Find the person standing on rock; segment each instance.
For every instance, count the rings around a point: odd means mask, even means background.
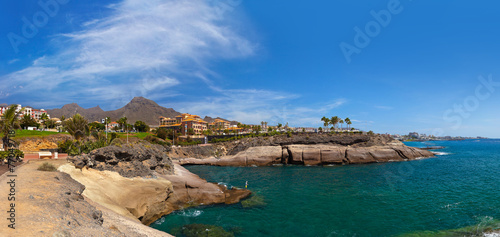
[[[248,185],[248,181],[246,181],[245,185],[245,189],[247,189]]]

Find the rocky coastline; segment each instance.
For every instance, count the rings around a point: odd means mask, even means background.
[[[380,135],[371,136],[365,135],[339,135],[319,134],[314,136],[306,135],[290,137],[261,137],[235,141],[207,148],[190,148],[196,151],[190,151],[183,148],[171,150],[172,158],[182,165],[204,165],[227,166],[266,166],[283,164],[306,165],[338,165],[361,164],[385,162],[404,161],[433,157],[433,153],[427,150],[406,146],[401,142],[386,136]],[[178,154],[188,154],[183,156]]]

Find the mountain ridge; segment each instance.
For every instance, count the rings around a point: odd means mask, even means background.
[[[176,111],[172,108],[166,108],[159,105],[154,101],[141,97],[135,97],[123,107],[115,110],[105,111],[98,105],[94,107],[86,109],[75,103],[66,104],[59,109],[48,109],[47,113],[54,117],[60,118],[61,116],[70,117],[77,113],[85,117],[89,122],[96,121],[100,121],[106,117],[110,117],[111,121],[115,121],[123,117],[127,117],[127,122],[132,124],[139,120],[144,122],[149,125],[157,125],[159,116],[170,117],[174,117],[182,113]]]

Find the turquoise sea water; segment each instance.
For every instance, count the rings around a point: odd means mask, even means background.
[[[249,184],[249,189],[265,201],[265,205],[244,208],[241,204],[198,207],[175,212],[153,223],[151,227],[168,232],[187,224],[200,223],[221,226],[227,230],[236,227],[242,230],[235,236],[435,236],[472,236],[480,233],[483,227],[494,228],[500,227],[496,220],[500,220],[500,140],[468,140],[464,141],[408,142],[409,146],[443,146],[447,148],[436,151],[443,153],[433,158],[411,161],[361,165],[317,167],[291,166],[263,167],[229,167],[189,166],[188,169],[211,182],[221,182],[231,186],[244,187],[246,180]],[[466,234],[456,233],[463,230]]]

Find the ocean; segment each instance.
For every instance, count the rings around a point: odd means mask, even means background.
[[[190,171],[211,182],[219,182],[229,186],[244,187],[247,180],[248,187],[253,193],[253,198],[243,204],[203,206],[177,211],[158,220],[150,226],[166,232],[177,234],[182,226],[197,223],[220,226],[228,231],[235,231],[235,236],[415,236],[482,236],[483,231],[500,228],[500,169],[500,139],[479,140],[416,142],[406,142],[408,146],[420,147],[431,146],[444,146],[435,158],[431,158],[404,162],[381,163],[361,165],[311,167],[301,166],[249,167],[187,166]]]

